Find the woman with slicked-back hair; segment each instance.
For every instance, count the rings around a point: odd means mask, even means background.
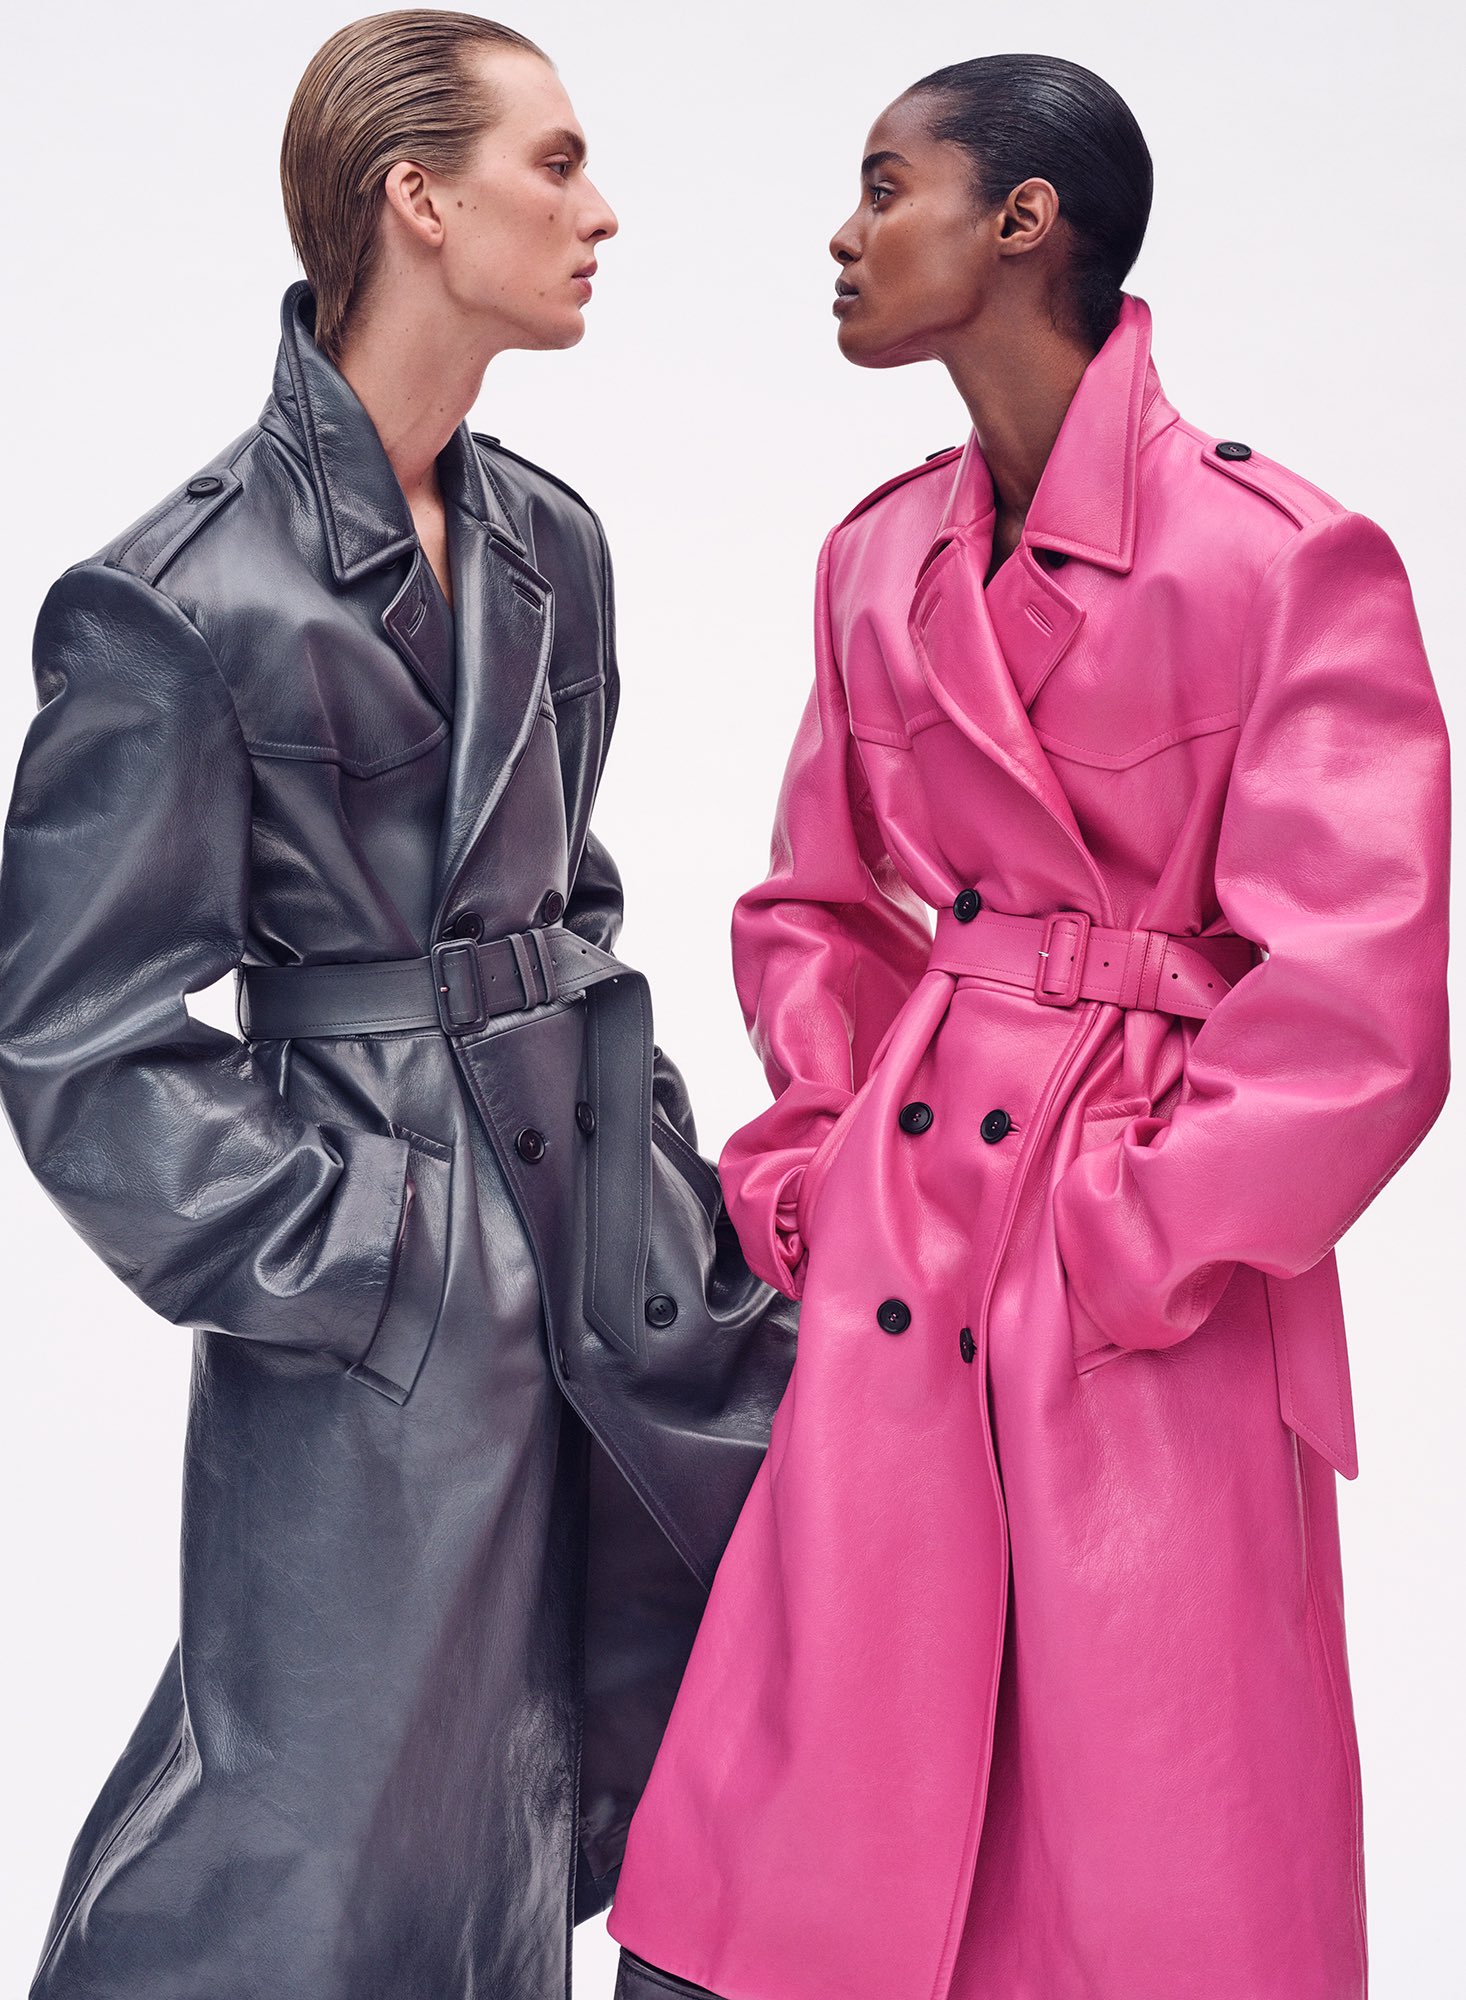
[[[571,489],[465,421],[494,355],[574,345],[614,216],[586,173],[586,140],[552,64],[524,35],[469,14],[415,9],[372,15],[334,34],[309,63],[288,115],[281,161],[289,229],[307,275],[286,289],[273,385],[258,421],[49,590],[36,629],[37,712],[23,745],[0,858],[0,1100],[34,1174],[92,1250],[162,1318],[194,1330],[177,1650],[75,1844],[31,1993],[43,2000],[538,2000],[568,1993],[571,1925],[608,1902],[626,1835],[721,1549],[758,1463],[791,1359],[795,1308],[745,1265],[675,1067],[655,1043],[646,982],[613,955],[623,904],[616,868],[588,824],[618,703],[610,570],[599,519]],[[184,996],[235,974],[240,1036],[193,1018]]]
[[[1092,72],[1052,57],[1010,54],[927,76],[882,112],[866,142],[859,207],[833,238],[840,350],[866,368],[940,360],[972,419],[967,442],[880,486],[831,532],[818,563],[814,686],[785,772],[768,878],[738,901],[732,931],[738,990],[776,1100],[723,1150],[726,1195],[751,1265],[802,1305],[799,1356],[763,1463],[732,1536],[631,1836],[612,1915],[626,2000],[1364,2000],[1366,1977],[1360,1795],[1343,1623],[1335,1481],[1357,1471],[1334,1244],[1430,1129],[1447,1091],[1447,736],[1400,559],[1383,530],[1248,445],[1197,430],[1167,401],[1150,355],[1151,313],[1124,285],[1147,226],[1152,160],[1126,104]]]

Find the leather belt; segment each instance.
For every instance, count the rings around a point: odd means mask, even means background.
[[[472,1033],[496,1016],[544,1006],[627,970],[619,960],[562,926],[549,926],[486,941],[455,937],[439,940],[427,955],[411,959],[276,966],[248,965],[237,968],[236,1004],[241,1035],[251,1041],[355,1036],[436,1027],[451,1036]]]
[[[965,923],[950,909],[939,910],[929,967],[962,976],[988,977],[1026,991],[1040,1005],[1068,1007],[1087,999],[1199,1018],[1204,1017],[1257,960],[1253,942],[1235,933],[1181,937],[1150,929],[1123,930],[1098,927],[1084,912],[1060,911],[1044,916],[1013,915],[983,908]]]

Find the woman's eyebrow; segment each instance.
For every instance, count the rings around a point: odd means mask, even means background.
[[[862,161],[861,172],[864,177],[888,165],[893,165],[909,168],[910,162],[903,156],[892,150],[884,150],[871,153]]]

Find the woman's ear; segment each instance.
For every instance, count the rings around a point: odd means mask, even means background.
[[[999,235],[999,254],[1022,254],[1034,249],[1049,237],[1059,217],[1059,198],[1052,184],[1034,176],[1017,185],[1009,194],[1000,214]]]

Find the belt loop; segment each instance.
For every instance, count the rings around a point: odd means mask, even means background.
[[[557,997],[557,981],[545,931],[539,927],[523,933],[512,934],[509,940],[522,988],[525,1006],[530,1008],[549,1003]]]
[[[1163,963],[1170,940],[1167,933],[1151,930],[1145,932],[1146,946],[1135,1003],[1138,1008],[1155,1010]]]

